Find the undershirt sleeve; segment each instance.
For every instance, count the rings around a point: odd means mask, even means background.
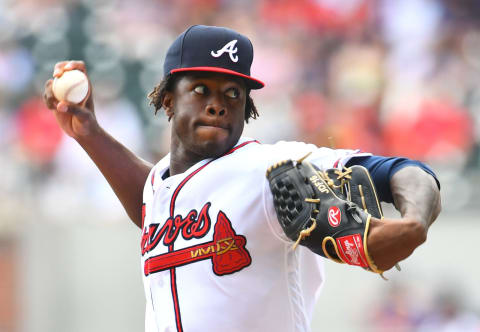
[[[433,176],[436,181],[438,188],[440,188],[440,184],[434,172],[430,167],[419,161],[406,158],[394,157],[372,156],[359,156],[357,157],[352,157],[346,164],[347,167],[354,165],[360,165],[368,169],[374,183],[380,200],[389,203],[393,203],[393,198],[390,187],[390,181],[392,176],[401,169],[408,166],[414,166],[419,167],[429,174]]]

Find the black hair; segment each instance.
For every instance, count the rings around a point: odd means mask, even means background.
[[[177,74],[173,75],[169,74],[170,75],[165,76],[159,84],[154,87],[153,91],[148,94],[148,98],[150,99],[150,105],[153,105],[155,109],[155,115],[162,107],[162,103],[165,96],[167,92],[172,92],[176,81],[181,75]],[[259,114],[253,100],[250,95],[251,89],[247,88],[247,94],[245,108],[245,121],[247,124],[249,119],[256,119],[259,115]]]

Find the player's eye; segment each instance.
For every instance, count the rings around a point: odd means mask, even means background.
[[[239,97],[239,93],[238,89],[234,88],[231,88],[226,91],[226,95],[231,98],[237,98]]]
[[[207,88],[203,85],[198,85],[194,87],[194,91],[198,94],[202,94],[202,95],[206,93]]]

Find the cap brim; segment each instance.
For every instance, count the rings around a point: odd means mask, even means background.
[[[223,73],[232,75],[240,77],[245,79],[247,84],[249,88],[254,89],[261,89],[266,85],[262,81],[241,73],[223,68],[215,67],[189,67],[187,68],[179,68],[171,70],[171,74],[180,72],[193,71],[203,71]]]

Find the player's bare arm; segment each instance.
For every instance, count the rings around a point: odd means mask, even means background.
[[[95,116],[93,98],[93,90],[90,83],[90,91],[85,101],[78,105],[55,99],[52,90],[52,78],[45,83],[44,100],[48,108],[52,110],[59,125],[67,135],[75,139],[87,153],[102,173],[114,191],[130,218],[137,226],[141,227],[141,211],[143,187],[152,165],[138,157],[110,135],[98,124]],[[85,64],[81,61],[66,61],[55,64],[54,77],[60,77],[64,71],[78,69],[87,74]]]
[[[408,218],[417,221],[423,226],[425,233],[425,238],[428,229],[438,216],[441,210],[441,204],[440,191],[436,182],[433,177],[417,167],[409,166],[399,171],[391,178],[391,187],[395,206],[400,212],[403,218]]]
[[[380,220],[373,218],[368,238],[369,250],[379,269],[388,270],[398,262],[410,256],[417,247],[426,241],[428,228],[435,221],[441,210],[440,191],[434,178],[419,167],[409,166],[400,170],[393,175],[390,184],[395,207],[401,214],[402,219],[388,219]]]

